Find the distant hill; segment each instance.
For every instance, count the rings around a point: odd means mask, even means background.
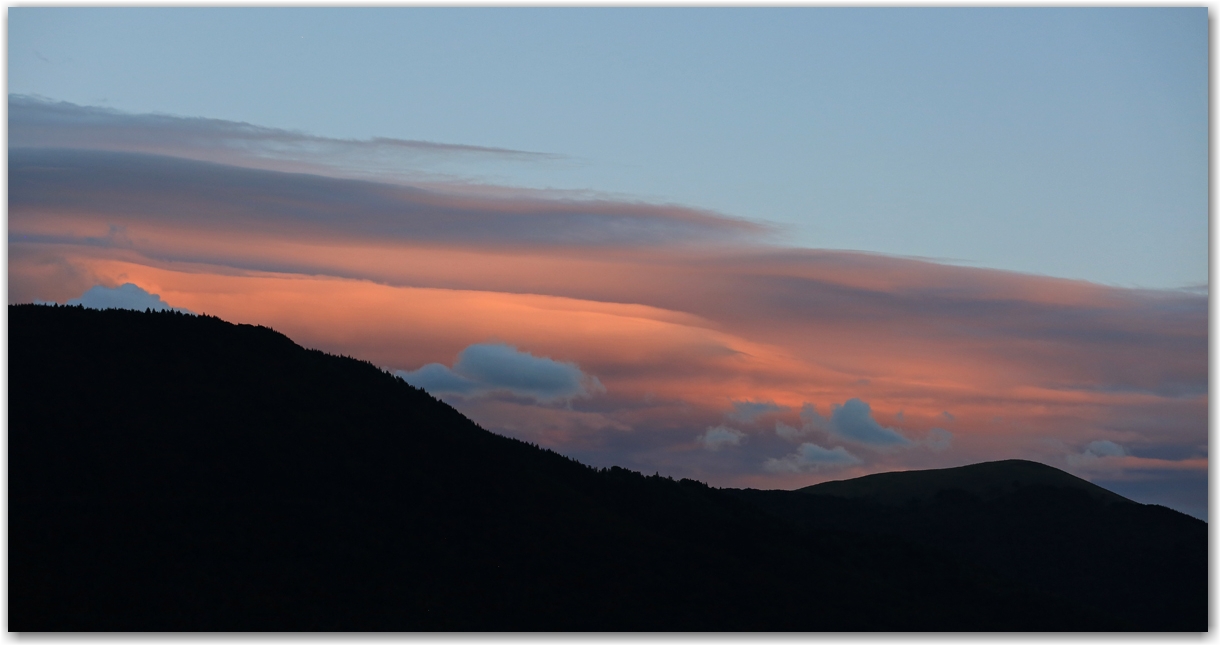
[[[1009,580],[1100,612],[1126,617],[1146,631],[1205,631],[1207,606],[1207,525],[1203,521],[1161,506],[1140,504],[1048,465],[1022,460],[1005,460],[944,469],[883,473],[847,480],[826,482],[794,491],[737,490],[730,493],[806,530],[882,536],[949,555],[957,561],[977,566]]]
[[[826,482],[799,489],[803,493],[826,496],[865,500],[887,504],[906,504],[914,501],[929,502],[948,494],[966,495],[988,500],[996,499],[1025,487],[1031,486],[1082,492],[1094,500],[1110,503],[1134,503],[1124,497],[1058,469],[1036,462],[1015,459],[975,464],[952,468],[882,473],[846,480]]]
[[[1091,563],[1143,539],[1149,554],[1175,549],[1179,557],[1146,561],[1181,579],[1178,610],[1129,611],[1112,597],[1142,599],[1141,585],[1160,591],[1160,578],[1120,557],[1110,567],[1129,576],[1128,585],[1109,594],[1061,591],[993,565],[985,544],[962,551],[886,525],[886,507],[873,502],[788,491],[732,491],[614,468],[598,470],[524,442],[489,433],[426,393],[365,362],[305,349],[270,329],[186,314],[22,305],[9,307],[9,629],[15,631],[348,630],[912,631],[1206,629],[1206,524],[1162,508],[1105,525],[1111,508],[1151,509],[1137,504],[1100,505],[1093,498],[1029,486],[991,501],[952,497],[901,506],[913,526],[944,521],[943,531],[972,534],[970,508],[1013,508],[1018,519],[1038,513],[1068,528],[1046,547]],[[1069,514],[1080,511],[1117,534],[1076,533]]]

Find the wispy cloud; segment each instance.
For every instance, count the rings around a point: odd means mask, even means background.
[[[287,240],[374,242],[391,240],[496,246],[547,245],[596,246],[648,245],[714,241],[765,231],[757,225],[682,207],[619,202],[492,198],[458,195],[366,181],[252,169],[139,153],[80,150],[12,148],[9,154],[10,209],[15,219],[55,212],[60,223],[74,217],[104,217],[108,222],[134,228],[170,226],[228,234],[265,235]]]
[[[524,162],[553,161],[563,159],[561,155],[484,146],[379,137],[364,139],[341,139],[226,120],[158,114],[134,114],[104,107],[86,106],[34,96],[11,94],[9,98],[9,147],[62,148],[138,152],[274,170],[299,171],[385,177],[409,172],[423,164],[451,158]]]

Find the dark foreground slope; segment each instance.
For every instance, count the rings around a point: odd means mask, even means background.
[[[984,568],[1008,579],[1101,613],[1125,617],[1143,631],[1207,631],[1207,523],[1161,506],[1139,504],[1045,464],[1021,460],[1006,460],[945,469],[887,473],[825,483],[794,491],[730,491],[737,496],[811,531],[835,530],[890,538],[953,555],[956,560]]]
[[[301,348],[272,330],[182,314],[13,305],[9,310],[9,630],[1095,630],[1140,628],[1139,622],[996,575],[992,569],[880,533],[807,526],[701,483],[589,468],[549,451],[484,431],[443,403],[369,364]]]

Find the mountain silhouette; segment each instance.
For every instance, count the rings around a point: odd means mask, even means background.
[[[1126,617],[1141,631],[1205,631],[1207,618],[1207,523],[1165,507],[1140,504],[1053,467],[1025,460],[1005,460],[944,469],[883,473],[847,480],[826,482],[794,491],[735,490],[731,493],[807,530],[833,530],[887,537],[947,554],[1013,581],[1099,612]]]
[[[945,477],[919,496],[896,502],[869,478],[793,491],[729,490],[616,468],[596,469],[528,443],[486,432],[441,401],[366,362],[305,349],[270,329],[180,313],[18,305],[9,307],[9,629],[15,631],[351,630],[572,631],[994,631],[1206,630],[1206,523],[1171,511],[1091,494],[1088,488],[1055,485],[1058,475],[1012,477],[1012,462],[1002,462],[991,479]],[[1031,573],[999,562],[1013,556],[1048,559]],[[1105,585],[1090,579],[1096,562],[1109,563]],[[1010,543],[1031,535],[1046,541],[1033,551]],[[1164,591],[1164,579],[1179,579],[1179,590]],[[1088,565],[1056,571],[1076,559]]]
[[[901,504],[932,501],[947,494],[965,495],[983,500],[994,500],[1028,486],[1083,492],[1088,497],[1106,503],[1133,503],[1131,500],[1061,470],[1036,462],[1015,459],[975,464],[952,468],[880,473],[847,480],[831,481],[802,488],[800,492],[816,495],[867,500],[884,504]]]

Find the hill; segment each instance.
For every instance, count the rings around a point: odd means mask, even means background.
[[[9,629],[15,631],[176,630],[586,631],[1105,630],[1146,628],[1141,617],[1054,593],[947,550],[869,527],[868,503],[785,491],[782,504],[766,491],[731,491],[618,469],[594,469],[533,445],[487,432],[432,396],[367,363],[302,348],[273,330],[187,314],[22,305],[9,307]],[[842,519],[860,516],[859,527],[820,525],[791,501],[841,503]],[[1189,558],[1173,571],[1194,574]],[[1193,558],[1194,533],[1182,539]]]
[[[1139,504],[1051,466],[1023,460],[1007,460],[952,468],[875,474],[854,479],[828,482],[793,491],[731,491],[737,496],[807,530],[831,530],[886,537],[946,554],[1012,581],[1102,613],[1123,616],[1147,631],[1205,631],[1207,619],[1207,525],[1200,520],[1161,506]]]
[[[1126,498],[1058,469],[1032,461],[1014,459],[968,465],[954,468],[882,473],[846,480],[825,482],[804,488],[799,491],[807,494],[865,500],[886,504],[905,504],[913,502],[929,502],[947,494],[965,495],[984,500],[994,500],[1029,486],[1081,492],[1093,499],[1107,503],[1133,503]]]

